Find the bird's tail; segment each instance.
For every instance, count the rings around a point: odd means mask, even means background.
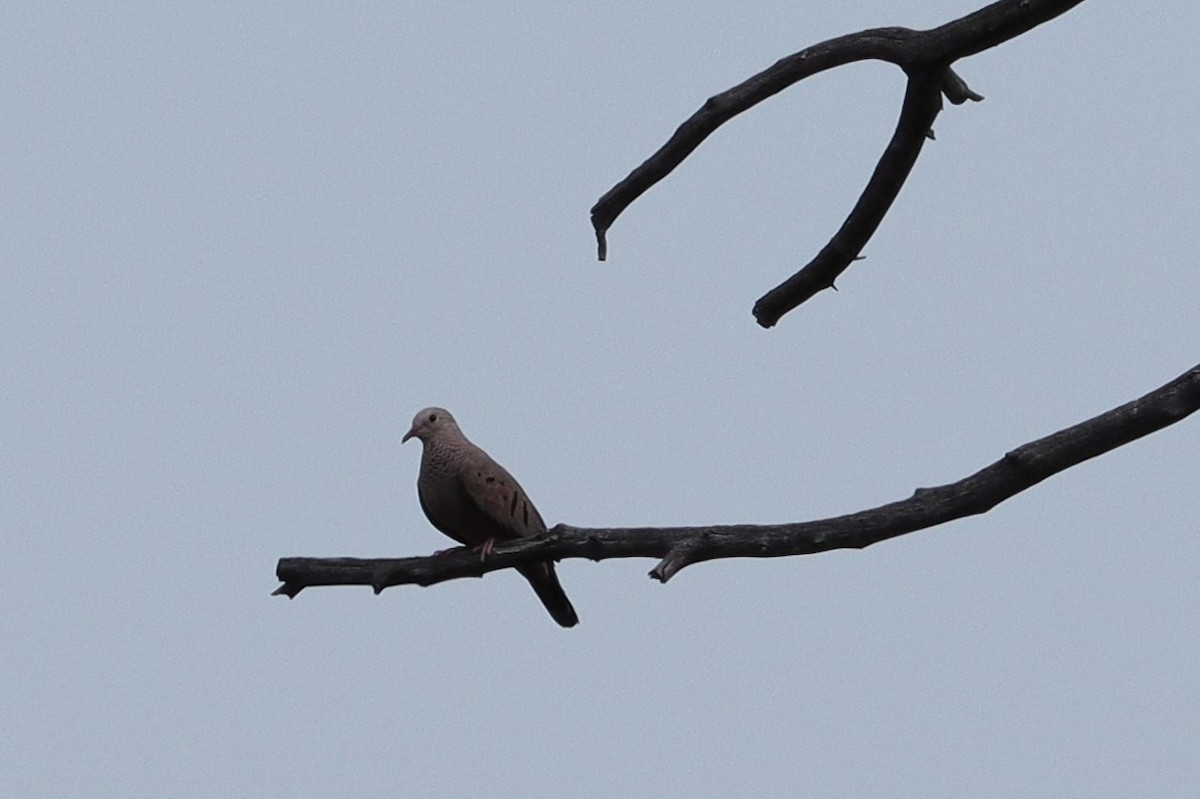
[[[578,616],[561,586],[552,563],[539,563],[529,566],[521,567],[517,570],[526,578],[553,619],[562,627],[568,628],[578,624]]]

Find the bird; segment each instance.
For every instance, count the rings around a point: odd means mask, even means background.
[[[542,517],[515,478],[480,448],[466,438],[452,414],[443,408],[429,407],[418,412],[400,444],[417,437],[423,446],[417,489],[421,508],[434,527],[460,544],[478,549],[481,559],[488,556],[496,542],[541,534],[547,529]],[[566,629],[579,623],[578,617],[559,581],[552,561],[515,567],[517,571],[528,581],[554,621]]]

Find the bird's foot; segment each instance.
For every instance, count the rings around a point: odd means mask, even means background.
[[[484,561],[493,551],[496,541],[495,537],[490,537],[477,547],[480,555],[480,562]]]

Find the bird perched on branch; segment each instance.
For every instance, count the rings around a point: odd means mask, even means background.
[[[401,443],[413,438],[421,440],[423,448],[418,484],[418,497],[425,515],[438,530],[465,546],[477,548],[484,559],[490,553],[495,542],[541,534],[547,529],[542,518],[517,481],[485,452],[467,439],[450,413],[443,408],[431,407],[418,412]],[[564,628],[578,624],[577,615],[559,582],[552,561],[515,567],[530,584],[554,620]]]

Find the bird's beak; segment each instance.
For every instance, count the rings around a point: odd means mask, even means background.
[[[404,435],[401,440],[401,444],[405,443],[411,438],[415,437],[415,428],[410,428]]]

